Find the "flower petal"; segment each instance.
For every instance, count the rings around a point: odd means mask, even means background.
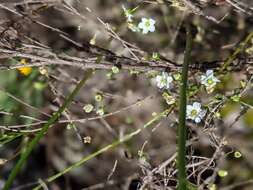
[[[142,18],[141,21],[143,24],[149,20],[146,18]]]
[[[149,28],[150,33],[151,32],[154,32],[155,30],[155,26],[153,25],[152,24]]]
[[[149,19],[150,25],[153,25],[157,22],[153,19],[151,18]]]
[[[196,109],[201,108],[201,104],[198,102],[194,102],[193,105],[194,108]]]
[[[142,32],[143,34],[147,34],[149,30],[145,27],[144,27]]]
[[[202,118],[206,115],[206,110],[202,110],[201,112],[200,110],[199,117]]]
[[[145,23],[141,22],[138,24],[138,28],[143,29],[144,28],[144,24]]]
[[[167,82],[170,83],[173,81],[173,78],[170,76],[167,77]]]
[[[200,123],[201,119],[198,117],[197,117],[193,120],[197,123]]]
[[[159,82],[162,80],[162,76],[158,75],[157,77],[156,75],[156,81]]]
[[[207,76],[212,75],[213,75],[213,70],[207,70],[206,73]]]

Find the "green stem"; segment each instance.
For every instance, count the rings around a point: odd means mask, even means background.
[[[159,120],[163,117],[167,115],[172,111],[172,107],[164,111],[155,117],[144,125],[143,128],[140,128],[126,135],[120,139],[115,141],[112,143],[108,145],[89,155],[81,159],[81,160],[74,164],[66,168],[62,171],[46,179],[46,183],[49,183],[53,181],[63,175],[67,173],[73,169],[78,167],[95,157],[109,150],[114,148],[123,143],[131,139],[135,136],[139,134],[142,130],[142,129],[150,127],[153,123]],[[42,188],[42,184],[39,185],[32,189],[34,190],[38,190]]]
[[[239,45],[239,47],[237,47],[233,53],[228,58],[225,62],[221,69],[220,68],[220,72],[223,71],[229,67],[229,66],[234,60],[240,52],[244,50],[246,46],[250,41],[253,37],[253,32],[249,33],[246,37]]]
[[[189,24],[187,24],[187,33],[186,46],[183,65],[182,72],[182,77],[180,85],[180,92],[179,113],[179,124],[177,133],[178,137],[177,148],[177,159],[178,179],[178,183],[177,190],[186,190],[187,181],[186,180],[186,158],[185,160],[186,154],[186,114],[187,94],[187,87],[188,73],[188,69],[190,61],[192,46],[192,37]]]
[[[40,132],[38,132],[34,138],[27,146],[21,155],[21,156],[14,168],[12,170],[9,176],[7,181],[4,186],[3,190],[9,190],[17,174],[18,173],[30,154],[34,148],[38,143],[41,138],[45,135],[50,126],[54,124],[58,119],[62,113],[65,109],[70,103],[77,94],[78,92],[88,79],[92,76],[93,72],[93,70],[91,69],[85,71],[83,79],[79,82],[75,88],[69,96],[64,102],[63,104],[55,114],[49,119],[47,123],[45,123]]]

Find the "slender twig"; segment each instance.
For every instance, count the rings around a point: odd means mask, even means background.
[[[232,190],[236,188],[242,188],[244,186],[248,186],[252,184],[253,184],[253,179],[252,179],[245,181],[232,184],[225,187],[222,187],[221,190]]]
[[[52,116],[48,114],[33,106],[29,104],[17,97],[8,92],[7,92],[4,90],[0,88],[0,92],[4,93],[9,97],[13,99],[23,105],[31,109],[32,110],[42,114],[48,117]]]
[[[251,32],[251,33],[247,35],[245,39],[240,43],[239,48],[238,46],[230,57],[228,57],[228,58],[223,65],[220,71],[223,71],[229,67],[227,66],[230,66],[236,58],[240,52],[242,52],[246,46],[250,41],[253,37],[253,32]]]
[[[95,157],[109,150],[114,148],[123,143],[131,139],[139,134],[142,130],[151,126],[157,121],[159,120],[170,113],[172,111],[173,107],[173,106],[159,114],[144,125],[143,127],[136,130],[126,135],[110,144],[87,156],[81,159],[81,160],[74,164],[66,168],[62,171],[52,176],[45,180],[45,182],[49,183],[53,181],[61,176],[78,167]],[[32,190],[38,190],[42,188],[42,187],[43,186],[39,185]]]
[[[148,96],[148,97],[141,99],[143,100],[138,100],[135,102],[131,104],[114,111],[105,114],[101,116],[96,116],[85,118],[76,119],[72,119],[58,120],[57,123],[74,123],[72,122],[80,123],[84,123],[88,121],[90,121],[107,118],[107,117],[118,114],[122,112],[126,111],[135,106],[147,100],[152,98],[152,96]],[[40,120],[40,121],[35,122],[28,124],[15,125],[1,126],[0,124],[0,129],[8,131],[24,133],[33,133],[42,130],[42,128],[33,129],[26,129],[24,130],[19,128],[29,127],[31,128],[31,127],[47,123],[46,119],[45,121]]]

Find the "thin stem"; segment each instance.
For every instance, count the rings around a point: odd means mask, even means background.
[[[64,102],[63,104],[59,109],[48,121],[43,127],[40,132],[37,133],[33,140],[29,143],[28,144],[23,153],[22,153],[20,158],[15,166],[12,170],[9,176],[7,181],[4,186],[3,190],[9,190],[16,176],[27,159],[30,154],[34,148],[38,143],[41,138],[45,135],[50,126],[54,124],[58,119],[61,115],[62,113],[65,109],[71,102],[78,92],[89,78],[92,76],[93,72],[93,70],[91,69],[89,69],[84,72],[84,75],[83,79],[79,82],[75,88],[69,96]]]
[[[182,77],[180,85],[180,92],[179,113],[179,124],[177,133],[178,137],[177,148],[177,159],[178,179],[178,184],[177,189],[180,190],[186,190],[187,181],[186,180],[186,158],[185,160],[186,154],[186,114],[187,94],[187,87],[188,73],[188,69],[190,61],[192,46],[192,37],[189,24],[187,24],[187,32],[186,47],[185,51],[184,60],[182,71]]]
[[[252,32],[250,33],[246,36],[246,38],[239,44],[239,48],[238,46],[233,53],[228,58],[225,62],[220,70],[220,72],[223,71],[229,67],[236,58],[240,52],[242,52],[245,48],[246,46],[250,41],[253,37],[253,32]]]
[[[53,181],[61,176],[78,167],[95,157],[109,150],[114,148],[123,143],[131,139],[137,135],[145,128],[147,128],[151,126],[157,121],[161,119],[163,117],[167,115],[172,111],[173,107],[169,107],[171,108],[167,109],[152,119],[143,126],[143,127],[136,130],[124,136],[120,139],[115,141],[110,144],[83,158],[81,160],[74,164],[66,168],[62,171],[48,178],[48,179],[44,182],[49,183]],[[32,189],[34,190],[38,190],[42,188],[42,184],[39,185]]]

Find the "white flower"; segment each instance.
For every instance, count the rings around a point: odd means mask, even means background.
[[[158,88],[162,89],[163,88],[169,89],[170,88],[170,84],[173,80],[174,79],[165,72],[161,72],[163,73],[161,75],[157,75],[155,81],[156,79],[156,81]]]
[[[142,18],[140,23],[138,24],[138,28],[141,29],[142,29],[142,33],[145,34],[147,34],[149,32],[154,32],[155,30],[155,20],[151,19],[152,18],[146,19],[148,18]]]
[[[202,75],[201,78],[201,84],[205,85],[206,89],[209,92],[207,93],[211,93],[214,89],[215,85],[219,82],[221,81],[217,79],[214,75],[213,70],[207,70],[206,73],[206,75]]]
[[[197,102],[194,102],[193,105],[187,105],[187,110],[186,108],[187,113],[186,114],[186,118],[189,119],[193,120],[197,123],[198,123],[202,120],[206,113],[206,111],[201,109],[201,104]]]
[[[83,108],[83,110],[87,113],[89,113],[93,111],[94,106],[91,104],[86,104]]]
[[[133,15],[131,14],[131,10],[130,9],[126,9],[124,5],[122,5],[122,8],[124,12],[125,17],[127,18],[127,22],[132,22],[133,20],[132,21]]]
[[[119,73],[120,71],[118,67],[117,66],[113,66],[112,68],[112,72],[115,74]]]

